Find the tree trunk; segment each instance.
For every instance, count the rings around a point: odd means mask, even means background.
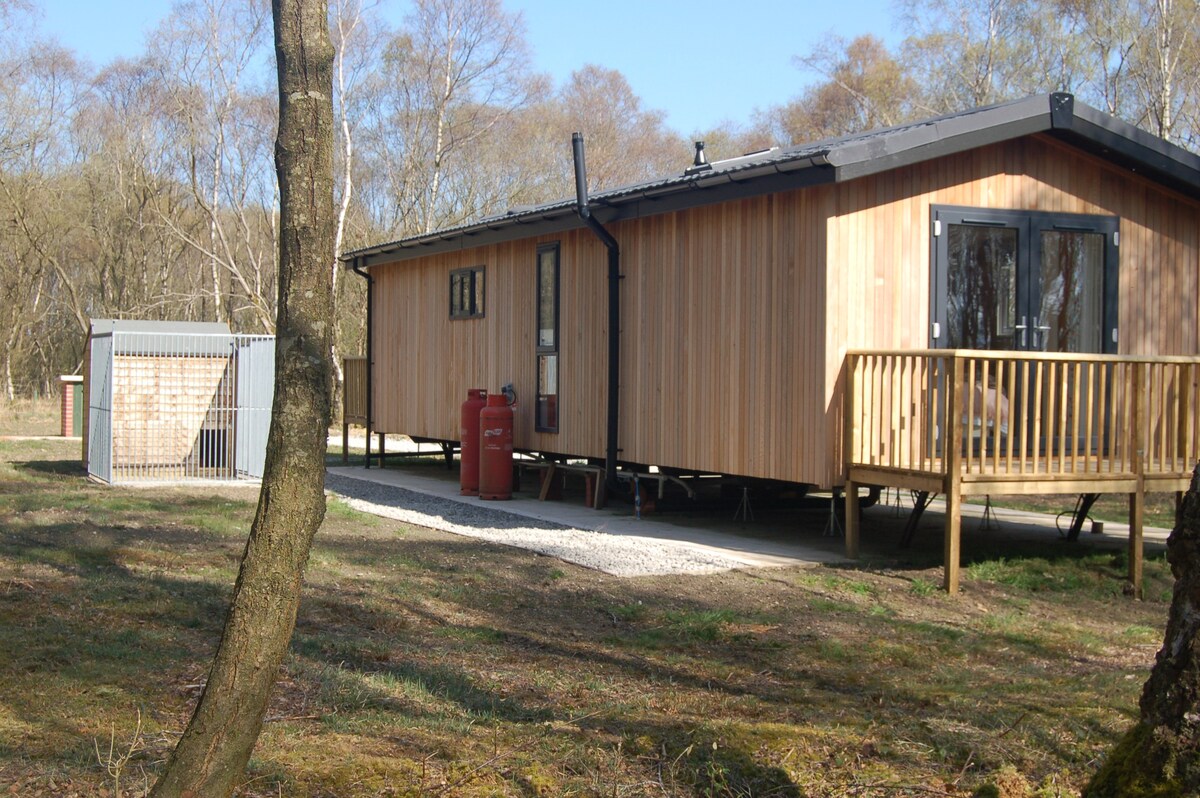
[[[1141,696],[1139,722],[1125,735],[1084,792],[1085,798],[1200,795],[1200,610],[1200,466],[1197,466],[1173,531],[1168,540],[1168,557],[1176,582],[1163,645]]]
[[[240,780],[259,733],[269,694],[293,632],[304,569],[314,535],[324,516],[324,452],[330,416],[329,392],[332,301],[328,264],[334,236],[332,157],[332,47],[328,36],[326,3],[319,0],[272,0],[281,107],[276,152],[281,218],[275,395],[261,493],[222,638],[198,706],[151,795],[157,798],[193,796],[207,798],[231,795]]]

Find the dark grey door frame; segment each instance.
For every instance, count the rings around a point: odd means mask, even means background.
[[[1111,216],[980,208],[963,206],[933,205],[931,209],[931,284],[929,341],[932,348],[945,346],[948,317],[948,226],[952,224],[1010,228],[1018,231],[1018,251],[1016,281],[1017,317],[1024,315],[1031,320],[1040,304],[1041,235],[1042,231],[1087,232],[1104,234],[1104,264],[1102,353],[1115,353],[1117,349],[1118,309],[1119,217]],[[1026,349],[1034,349],[1036,336],[1028,335]]]

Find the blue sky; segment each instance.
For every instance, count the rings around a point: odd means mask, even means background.
[[[791,57],[810,48],[831,32],[848,38],[871,32],[894,45],[902,35],[894,29],[890,0],[845,0],[835,3],[809,3],[798,0],[753,0],[744,3],[703,0],[601,0],[585,3],[556,0],[505,0],[505,8],[522,11],[536,68],[560,81],[587,62],[620,70],[648,107],[666,112],[668,125],[685,136],[714,126],[725,120],[747,123],[756,109],[782,103],[799,93],[815,77],[794,68]],[[85,0],[41,0],[41,34],[53,37],[97,65],[142,51],[145,37],[170,10],[171,0],[127,0],[123,2],[89,2]],[[397,24],[409,8],[408,0],[382,0],[378,9],[388,19]]]

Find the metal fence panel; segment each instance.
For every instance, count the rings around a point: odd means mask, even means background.
[[[236,459],[238,474],[253,478],[262,478],[274,391],[275,355],[275,342],[273,337],[260,337],[242,336],[238,342],[237,355],[237,452]]]
[[[115,331],[110,335],[93,339],[94,390],[91,452],[100,454],[94,474],[111,482],[211,479],[226,480],[246,476],[261,477],[273,384],[273,337],[265,336]],[[107,348],[107,368],[101,362]],[[109,452],[106,465],[102,455]],[[107,475],[99,469],[107,465]]]
[[[89,404],[88,411],[89,417],[88,474],[107,482],[112,482],[111,420],[112,400],[112,336],[104,335],[94,337],[91,342]]]

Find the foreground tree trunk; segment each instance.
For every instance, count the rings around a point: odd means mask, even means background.
[[[1085,798],[1200,795],[1200,610],[1200,466],[1196,467],[1176,525],[1168,541],[1168,557],[1176,582],[1164,642],[1140,700],[1140,721],[1126,734],[1084,792]]]
[[[229,796],[238,784],[258,736],[270,692],[294,629],[302,579],[312,540],[324,516],[324,454],[330,415],[330,354],[332,323],[332,297],[328,261],[334,242],[332,147],[332,47],[328,36],[326,3],[319,0],[272,0],[281,107],[275,158],[280,187],[281,221],[275,394],[261,494],[220,645],[197,709],[151,794],[156,798],[180,797],[211,798]]]

